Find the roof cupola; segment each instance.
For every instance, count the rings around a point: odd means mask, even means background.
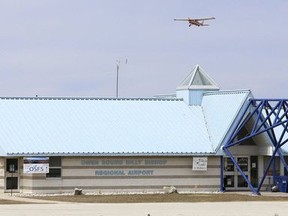
[[[211,91],[218,91],[219,89],[218,85],[215,82],[199,65],[196,65],[196,66],[193,70],[178,86],[176,90],[176,94],[178,98],[181,98],[190,105],[201,105],[203,94],[204,92]]]

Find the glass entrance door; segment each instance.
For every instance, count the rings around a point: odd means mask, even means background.
[[[224,185],[226,189],[244,189],[248,187],[248,185],[247,183],[230,158],[224,158]],[[237,163],[242,170],[245,175],[249,180],[250,178],[250,170],[249,166],[250,162],[250,158],[246,156],[240,156],[235,158],[237,162]]]
[[[250,179],[249,170],[249,158],[247,157],[237,157],[237,162],[239,166],[244,173],[247,178]],[[240,188],[247,188],[248,186],[247,182],[245,180],[241,174],[239,173],[237,169],[236,168],[237,178],[237,187]]]

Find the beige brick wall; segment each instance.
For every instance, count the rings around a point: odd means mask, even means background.
[[[220,180],[220,157],[208,157],[208,162],[207,171],[192,171],[193,157],[62,157],[62,178],[46,178],[46,174],[25,174],[22,178],[22,192],[45,193],[56,193],[73,192],[75,187],[83,189],[84,192],[93,192],[97,193],[106,192],[140,192],[163,191],[163,186],[174,186],[180,191],[214,191],[219,190]]]
[[[0,193],[3,193],[4,191],[4,187],[5,181],[4,183],[5,168],[5,158],[1,158],[0,156]]]

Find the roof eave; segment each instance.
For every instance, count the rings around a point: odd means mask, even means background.
[[[66,152],[50,153],[46,153],[42,152],[44,153],[9,153],[8,152],[7,157],[27,157],[44,156],[48,157],[59,156],[70,156],[85,157],[89,157],[93,156],[98,157],[108,156],[112,157],[119,156],[123,157],[124,156],[162,156],[160,157],[167,156],[215,156],[217,152],[181,152],[177,153],[173,152],[130,152],[132,153],[127,152],[111,153],[90,152],[84,153],[86,152],[80,153],[82,152],[77,153],[71,152],[72,153]]]

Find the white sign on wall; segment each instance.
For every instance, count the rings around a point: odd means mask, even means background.
[[[193,165],[192,170],[197,171],[207,171],[207,166],[208,158],[206,157],[193,157]]]
[[[23,171],[23,173],[31,174],[38,173],[49,173],[49,157],[33,157],[29,158],[24,158]]]
[[[27,173],[49,173],[49,164],[24,164],[23,169],[24,171],[22,172]]]

